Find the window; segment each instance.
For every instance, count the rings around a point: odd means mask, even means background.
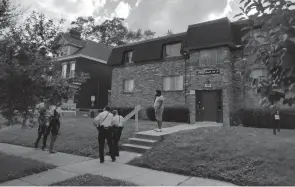
[[[252,80],[252,86],[257,85],[259,82],[261,78],[266,78],[268,75],[267,70],[262,68],[258,69],[253,69],[250,76]]]
[[[165,45],[164,47],[163,54],[164,52],[163,56],[166,57],[172,57],[181,56],[180,52],[181,48],[181,43],[177,43],[175,44]]]
[[[129,52],[125,52],[124,61],[126,63],[131,63],[132,61],[133,51],[127,51]]]
[[[125,93],[128,93],[133,92],[134,88],[134,80],[132,79],[128,79],[124,80],[124,88],[123,88]]]
[[[163,77],[163,90],[166,91],[178,91],[183,90],[184,83],[183,80],[183,76],[166,76],[168,77]]]
[[[70,64],[70,77],[72,77],[72,79],[75,75],[75,63],[74,62]]]
[[[67,74],[67,64],[63,64],[62,67],[62,77],[65,78],[66,78]]]

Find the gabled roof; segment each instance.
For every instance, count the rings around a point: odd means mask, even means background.
[[[76,58],[80,57],[85,58],[86,58],[104,63],[106,63],[109,58],[112,48],[103,44],[89,40],[78,39],[78,38],[73,37],[68,33],[64,33],[60,35],[70,44],[74,46],[80,48],[74,54],[67,56],[58,58],[57,60],[64,60]]]
[[[86,40],[83,48],[82,48],[72,55],[78,55],[91,56],[89,57],[100,59],[106,61],[109,59],[112,49],[111,47],[107,46],[104,44],[98,43],[90,40]]]

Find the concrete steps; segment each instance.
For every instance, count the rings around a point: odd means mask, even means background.
[[[153,147],[160,141],[162,140],[162,137],[148,134],[141,132],[134,134],[134,137],[128,139],[128,143],[122,145],[122,149],[129,152],[140,153],[144,153]]]
[[[150,147],[141,145],[131,144],[123,144],[122,146],[123,150],[130,152],[138,153],[142,153],[141,154],[146,152],[148,150],[152,148]]]
[[[155,140],[146,139],[136,138],[129,138],[129,142],[132,144],[146,146],[152,147],[153,146],[159,141]]]

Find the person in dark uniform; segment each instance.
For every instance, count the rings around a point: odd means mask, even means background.
[[[50,113],[51,113],[51,115],[49,119],[49,125],[46,130],[46,132],[43,139],[43,145],[42,150],[44,150],[46,146],[46,143],[48,135],[51,133],[51,140],[49,150],[50,153],[55,153],[55,151],[53,151],[54,144],[57,138],[58,133],[59,135],[60,123],[60,114],[57,110],[57,107],[53,107]]]
[[[114,117],[113,116],[112,125],[114,129],[113,139],[113,143],[114,151],[116,156],[119,156],[119,145],[118,145],[119,143],[123,128],[123,126],[124,118],[120,115],[118,115],[118,112],[119,111],[115,110],[112,112]]]
[[[273,128],[273,134],[276,135],[276,131],[280,132],[280,120],[279,109],[274,103],[274,101],[271,101],[270,109],[271,119],[270,117]]]
[[[39,127],[38,128],[38,135],[37,139],[35,143],[35,148],[38,148],[38,145],[41,138],[43,136],[44,139],[44,135],[46,131],[46,125],[47,121],[46,110],[45,108],[41,108],[39,112],[40,114],[38,118]]]
[[[111,123],[113,119],[113,115],[110,111],[110,107],[106,106],[108,107],[105,107],[104,111],[98,114],[96,118],[94,119],[93,123],[96,127],[98,129],[98,133],[99,151],[100,163],[104,163],[104,156],[105,140],[107,140],[109,144],[110,154],[112,155],[110,155],[113,162],[116,160],[115,155],[115,153],[113,149],[113,140],[112,142],[113,134],[113,127],[112,129]]]

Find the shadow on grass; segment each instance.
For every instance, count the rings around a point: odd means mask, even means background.
[[[5,154],[0,152],[0,183],[24,177],[30,175],[38,173],[52,169],[56,167],[57,166],[47,164],[34,160],[29,159]]]

